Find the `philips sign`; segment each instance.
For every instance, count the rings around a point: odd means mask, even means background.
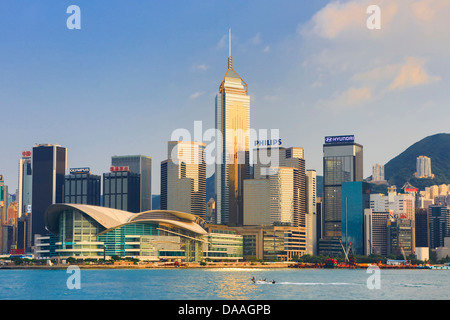
[[[254,144],[255,147],[268,146],[278,146],[282,145],[282,140],[280,139],[270,139],[268,140],[256,140]]]
[[[341,143],[352,143],[356,140],[355,139],[354,135],[350,135],[346,136],[331,136],[325,137],[325,142],[326,144]]]

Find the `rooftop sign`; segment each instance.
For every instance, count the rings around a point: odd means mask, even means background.
[[[31,151],[23,151],[22,154],[22,158],[31,158],[31,154],[32,155]]]
[[[70,174],[77,174],[86,173],[90,173],[90,168],[88,167],[84,167],[86,168],[70,168],[69,170]]]
[[[111,172],[117,172],[130,171],[130,170],[129,166],[111,166],[110,169]]]
[[[344,136],[329,136],[325,137],[325,142],[326,144],[345,143],[351,143],[355,142],[355,138],[354,135],[348,135]]]

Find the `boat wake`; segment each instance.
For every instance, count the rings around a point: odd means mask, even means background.
[[[351,286],[353,285],[358,286],[362,284],[354,283],[337,282],[323,283],[315,283],[293,282],[278,282],[277,284],[291,285],[308,286]]]

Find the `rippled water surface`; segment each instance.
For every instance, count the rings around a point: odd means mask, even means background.
[[[409,300],[449,299],[450,270],[381,270],[379,276],[379,289],[369,289],[368,283],[373,275],[362,269],[351,270],[300,269],[191,269],[85,270],[80,271],[80,289],[68,289],[67,279],[72,275],[64,270],[0,270],[0,299],[22,299],[45,300],[74,299],[91,300],[95,299],[106,300],[128,300],[133,299],[166,300],[302,300],[319,299],[323,300],[392,299]],[[275,284],[251,281],[252,276],[258,279],[275,280]]]

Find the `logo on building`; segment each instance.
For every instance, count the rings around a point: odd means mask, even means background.
[[[354,135],[349,135],[345,136],[329,136],[325,137],[325,142],[326,144],[341,143],[352,143],[356,140],[355,139]]]

